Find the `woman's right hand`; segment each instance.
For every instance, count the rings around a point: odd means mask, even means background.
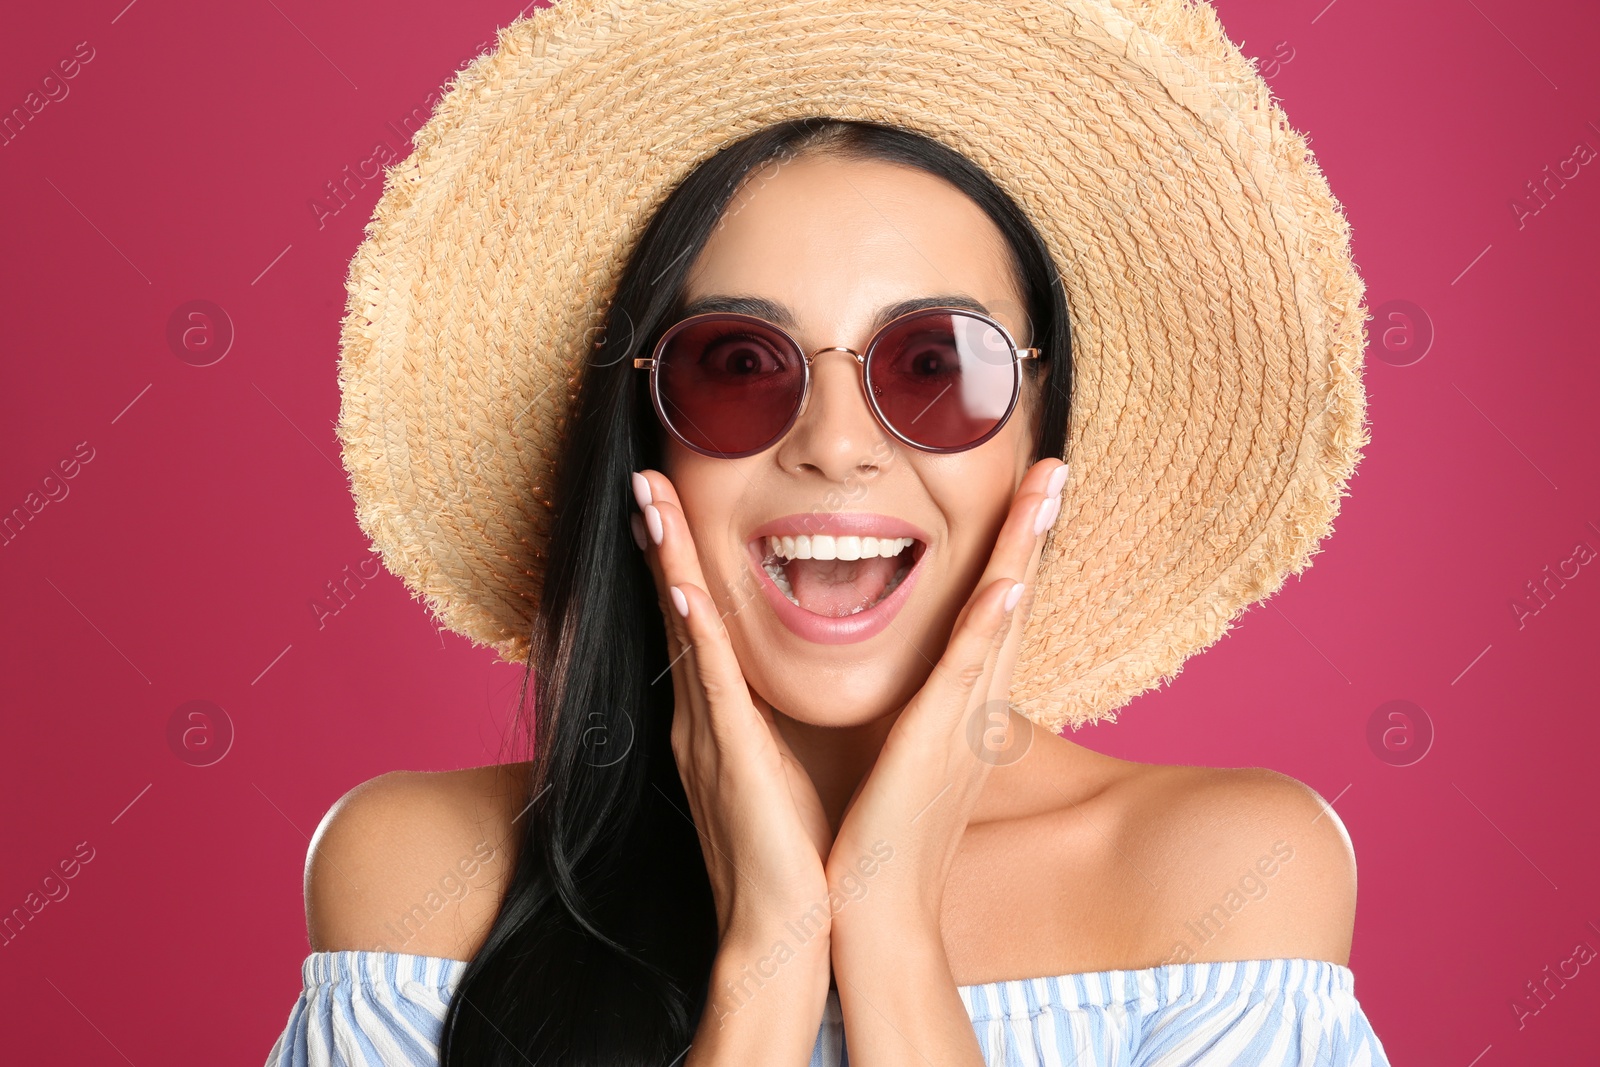
[[[813,783],[778,731],[771,706],[751,689],[742,672],[717,605],[708,593],[699,558],[674,487],[660,471],[633,473],[632,486],[641,514],[632,517],[636,540],[642,540],[666,627],[675,701],[671,743],[700,840],[716,906],[720,938],[745,939],[766,949],[786,929],[802,928],[825,934],[831,925],[825,864],[833,835]]]

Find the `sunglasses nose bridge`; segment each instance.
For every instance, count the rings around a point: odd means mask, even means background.
[[[840,351],[848,353],[853,357],[858,364],[864,364],[864,356],[852,349],[844,346],[832,346],[820,349],[805,357],[807,365],[813,364],[817,357],[824,353],[832,351]]]
[[[809,407],[813,389],[814,367],[815,361],[823,354],[830,352],[843,352],[849,354],[861,369],[860,384],[864,394],[867,390],[865,375],[865,355],[847,346],[828,346],[803,356],[806,372],[806,380],[799,403],[796,408],[794,418],[797,422],[804,414]],[[875,420],[881,425],[882,420],[871,401],[871,397],[867,397],[867,405]]]
[[[846,346],[830,346],[815,351],[803,357],[806,368],[806,383],[796,413],[796,418],[803,414],[809,402],[812,385],[813,369],[815,362],[820,355],[829,352],[847,352],[862,369],[864,376],[865,356]],[[865,389],[865,380],[863,376],[862,384]]]

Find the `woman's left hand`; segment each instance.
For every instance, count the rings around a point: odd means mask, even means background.
[[[841,971],[840,951],[877,955],[877,948],[918,942],[933,951],[939,944],[940,909],[947,875],[996,756],[970,739],[1006,727],[1007,701],[1045,537],[1058,516],[1067,467],[1053,458],[1033,464],[1019,485],[985,571],[953,628],[949,644],[924,686],[905,706],[889,732],[873,768],[848,805],[825,866],[830,888],[841,898],[833,920],[836,974]],[[1005,603],[1019,582],[1023,589],[1010,611]]]

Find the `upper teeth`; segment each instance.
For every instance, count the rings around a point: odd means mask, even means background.
[[[769,554],[785,559],[854,560],[864,558],[897,556],[915,542],[913,538],[883,538],[868,536],[799,535],[795,536],[769,536],[766,540]]]

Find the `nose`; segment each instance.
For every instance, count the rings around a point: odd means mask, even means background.
[[[777,459],[784,468],[795,471],[815,470],[834,482],[847,482],[858,476],[876,474],[894,453],[894,443],[883,431],[869,406],[863,390],[862,367],[849,349],[828,349],[816,354],[812,362],[810,390],[797,420],[779,446]]]

